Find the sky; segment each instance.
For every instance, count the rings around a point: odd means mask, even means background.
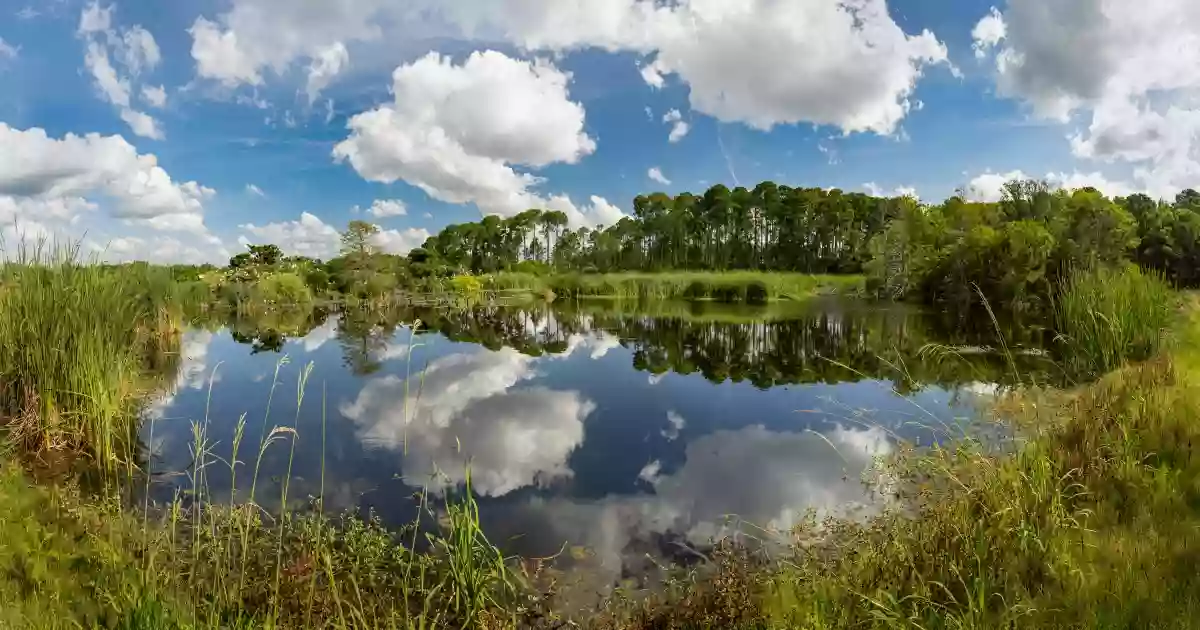
[[[541,207],[564,211],[573,227],[610,225],[631,211],[633,196],[656,191],[698,193],[715,184],[754,186],[761,181],[915,197],[932,204],[956,192],[991,201],[1007,179],[1033,177],[1067,189],[1091,185],[1115,196],[1140,191],[1163,199],[1200,184],[1200,4],[1190,0],[1007,0],[686,0],[232,0],[158,1],[0,0],[0,220],[6,256],[25,239],[77,240],[89,255],[112,261],[223,262],[250,243],[275,243],[289,253],[328,258],[336,255],[338,231],[354,218],[379,224],[378,247],[403,254],[446,225]]]

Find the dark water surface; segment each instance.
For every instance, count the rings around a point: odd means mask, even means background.
[[[876,458],[892,452],[897,437],[925,442],[977,415],[979,399],[1012,378],[1013,365],[975,339],[938,333],[937,318],[910,308],[841,301],[817,301],[797,306],[752,310],[707,305],[661,304],[631,312],[610,303],[462,310],[276,314],[263,319],[202,322],[185,334],[183,365],[172,392],[154,405],[142,434],[151,451],[159,499],[190,487],[195,422],[201,422],[212,454],[228,461],[236,425],[246,415],[237,475],[238,497],[247,497],[261,436],[278,425],[297,429],[288,504],[303,503],[324,490],[327,509],[373,509],[388,523],[411,523],[416,511],[413,494],[427,485],[431,498],[462,490],[468,466],[488,537],[508,552],[531,557],[549,556],[568,546],[580,547],[598,579],[608,580],[641,570],[647,556],[670,555],[666,548],[703,544],[747,526],[785,529],[811,510],[836,511],[872,501],[862,476]],[[289,434],[265,451],[256,501],[277,510],[290,452]],[[229,500],[231,479],[226,463],[206,469],[210,497]],[[1018,353],[1023,376],[1047,368],[1034,352]],[[303,403],[297,412],[297,380],[311,362]],[[959,351],[951,354],[930,344],[953,344]],[[264,420],[279,365],[269,417]],[[421,319],[419,335],[408,324]]]

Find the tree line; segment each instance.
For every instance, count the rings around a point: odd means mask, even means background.
[[[688,192],[673,196],[662,193],[637,196],[633,202],[633,214],[608,227],[567,229],[567,218],[562,212],[530,210],[507,219],[491,216],[477,222],[449,225],[408,256],[425,274],[484,273],[506,270],[532,270],[540,267],[584,272],[694,270],[774,270],[813,273],[861,273],[868,256],[867,242],[914,200],[903,198],[876,198],[868,195],[816,188],[794,188],[764,181],[752,190],[715,185],[699,196]]]
[[[1020,309],[1042,307],[1054,284],[1076,267],[1134,262],[1164,275],[1179,286],[1200,286],[1200,194],[1189,188],[1170,200],[1155,200],[1142,194],[1111,198],[1090,187],[1068,192],[1034,180],[1008,182],[998,202],[977,202],[960,193],[938,204],[923,204],[910,197],[884,198],[832,189],[794,188],[765,181],[751,189],[715,185],[700,195],[655,193],[634,198],[633,214],[608,227],[567,229],[565,214],[534,209],[506,219],[489,215],[481,221],[447,226],[408,255],[413,274],[418,276],[507,271],[567,271],[590,272],[696,270],[745,270],[867,274],[870,286],[879,296],[935,302],[976,303],[980,296]]]

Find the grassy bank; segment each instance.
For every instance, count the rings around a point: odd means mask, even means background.
[[[816,275],[796,273],[764,272],[685,272],[672,271],[657,273],[561,274],[544,276],[518,273],[500,273],[484,276],[483,283],[486,288],[500,291],[527,292],[541,295],[551,293],[558,298],[607,298],[637,300],[707,300],[735,303],[763,303],[782,300],[801,300],[817,295],[836,293],[845,294],[860,292],[863,281],[861,276]]]

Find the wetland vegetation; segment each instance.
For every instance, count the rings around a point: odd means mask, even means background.
[[[25,251],[0,268],[0,407],[6,420],[6,462],[0,475],[0,622],[7,627],[256,628],[600,627],[605,628],[1184,628],[1200,613],[1200,454],[1200,315],[1189,289],[1197,282],[1200,195],[1188,190],[1169,202],[1050,190],[1038,182],[1013,182],[1000,203],[972,203],[956,197],[937,205],[767,184],[753,188],[638,197],[633,216],[605,229],[569,231],[556,213],[536,211],[449,227],[403,258],[373,251],[371,224],[352,221],[334,261],[288,257],[275,245],[253,245],[223,268],[89,264],[71,250]],[[245,350],[226,365],[195,365],[199,337],[206,352]],[[745,524],[730,531],[722,515],[737,514]],[[998,420],[999,430],[977,430],[982,418]]]

